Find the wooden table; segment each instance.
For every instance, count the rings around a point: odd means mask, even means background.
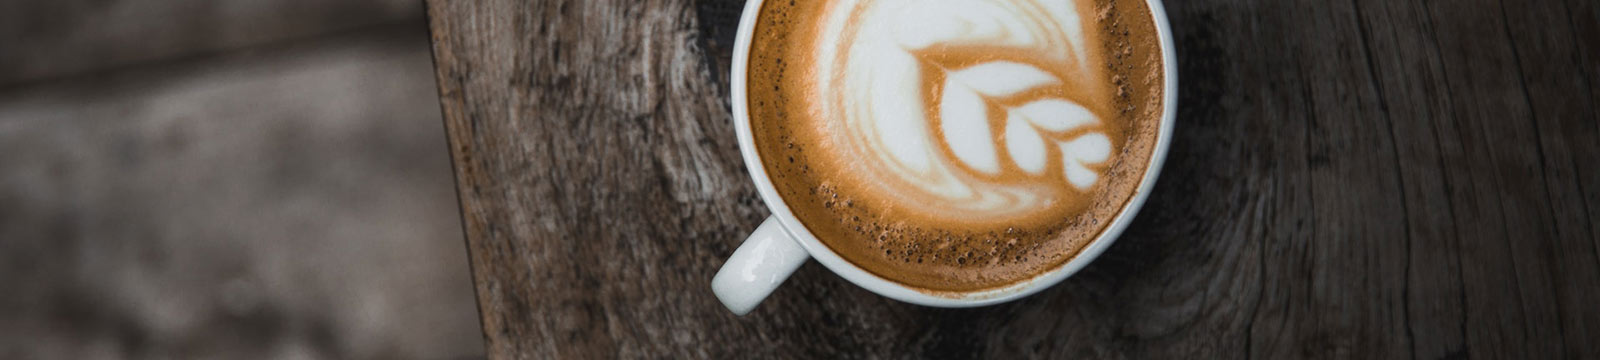
[[[1176,138],[1161,180],[1131,230],[1095,264],[1062,284],[1019,302],[978,309],[936,309],[894,302],[852,285],[811,262],[749,316],[734,317],[710,293],[708,281],[730,253],[767,214],[740,162],[727,100],[727,71],[739,2],[667,0],[429,0],[428,4],[440,91],[488,350],[492,357],[840,357],[875,354],[896,357],[1042,356],[1052,358],[1242,357],[1247,358],[1594,358],[1600,355],[1600,141],[1600,3],[1590,0],[1383,0],[1313,1],[1171,0],[1168,5],[1177,40],[1181,89]]]

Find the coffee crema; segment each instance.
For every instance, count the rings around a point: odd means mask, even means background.
[[[843,258],[881,277],[932,292],[972,291],[1009,285],[1062,265],[1098,236],[1134,194],[1147,169],[1162,114],[1162,63],[1156,28],[1144,0],[822,0],[816,1],[767,1],[762,8],[749,55],[746,94],[756,148],[780,195],[808,229]]]

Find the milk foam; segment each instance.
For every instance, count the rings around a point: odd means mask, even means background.
[[[1095,69],[1099,62],[1084,44],[1093,24],[1085,24],[1074,1],[990,0],[848,0],[829,6],[816,45],[816,102],[843,158],[861,159],[854,167],[883,192],[932,217],[966,221],[1006,219],[1046,210],[1065,197],[1079,196],[1098,182],[1102,174],[1097,166],[1109,159],[1114,143],[1099,130],[1100,118],[1084,104],[1105,101],[1105,87]],[[1004,49],[1026,54],[1026,59],[987,59],[968,64],[941,63],[940,54],[965,48]],[[1069,87],[1078,98],[1070,99],[1037,89]]]

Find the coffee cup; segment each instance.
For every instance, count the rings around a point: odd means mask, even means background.
[[[953,308],[984,306],[1015,300],[1041,291],[1066,279],[1086,266],[1107,249],[1128,226],[1147,198],[1159,173],[1172,137],[1176,106],[1176,65],[1172,35],[1160,0],[1145,1],[1159,43],[1161,80],[1159,99],[1161,108],[1146,166],[1127,200],[1104,227],[1065,261],[1020,280],[994,287],[959,291],[932,290],[889,279],[869,271],[847,259],[831,248],[803,223],[780,193],[758,149],[752,123],[752,104],[748,102],[749,70],[753,42],[761,41],[754,34],[762,15],[763,0],[747,1],[741,19],[733,55],[731,100],[735,125],[742,156],[757,190],[772,214],[735,251],[713,278],[712,289],[719,300],[732,312],[743,315],[751,311],[804,263],[813,259],[837,275],[871,292],[896,300],[925,306]]]

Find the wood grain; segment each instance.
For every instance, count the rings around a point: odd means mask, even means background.
[[[734,317],[709,293],[709,277],[766,213],[740,162],[726,99],[726,74],[739,1],[503,0],[472,2],[429,0],[428,5],[440,91],[489,354],[495,357],[816,357],[1375,358],[1593,358],[1599,356],[1600,299],[1600,121],[1594,84],[1600,81],[1600,6],[1586,0],[1310,1],[1190,0],[1167,3],[1178,46],[1180,79],[1179,122],[1170,158],[1148,204],[1124,237],[1089,268],[1059,286],[1017,302],[977,309],[935,309],[894,302],[849,284],[815,264],[807,264],[749,317]]]

